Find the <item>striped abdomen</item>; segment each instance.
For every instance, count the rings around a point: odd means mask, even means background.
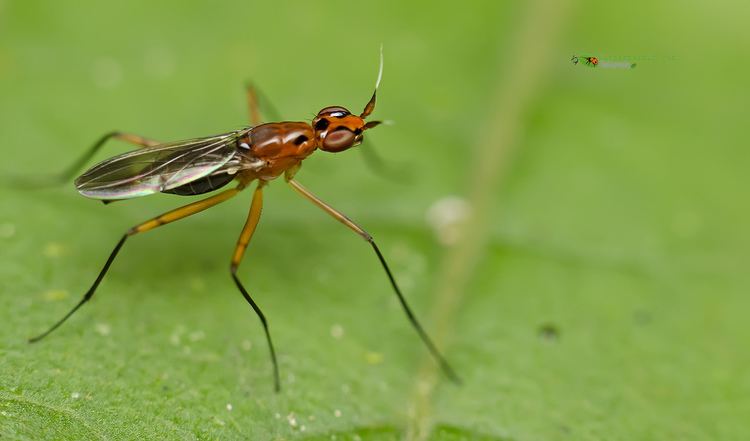
[[[223,187],[233,180],[237,175],[224,172],[219,174],[209,175],[205,177],[171,189],[162,191],[164,193],[174,194],[184,196],[188,196],[204,194]]]

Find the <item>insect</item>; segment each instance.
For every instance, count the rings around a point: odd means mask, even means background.
[[[631,62],[626,61],[622,62],[608,61],[603,61],[596,57],[579,57],[574,55],[571,59],[574,65],[577,65],[581,59],[585,60],[585,65],[591,67],[596,67],[608,69],[631,69],[635,68],[636,64]]]
[[[596,57],[579,57],[574,55],[571,59],[574,65],[579,63],[579,58],[582,58],[587,66],[596,67],[599,63],[599,59]]]
[[[331,153],[343,152],[360,144],[366,131],[379,125],[381,121],[365,121],[375,109],[377,91],[382,77],[383,61],[381,50],[379,73],[374,92],[361,113],[357,115],[340,106],[325,107],[317,113],[311,123],[286,121],[261,124],[255,90],[248,87],[248,103],[252,125],[235,131],[207,137],[175,142],[162,143],[131,133],[114,132],[101,137],[68,171],[76,172],[110,139],[117,139],[142,147],[97,163],[75,180],[76,189],[84,196],[109,202],[163,193],[185,196],[200,195],[222,189],[234,181],[233,187],[167,212],[134,226],[126,231],[117,243],[90,288],[70,311],[46,331],[29,341],[36,342],[49,335],[91,299],[122,247],[129,238],[200,212],[233,198],[252,183],[256,183],[248,215],[237,241],[230,263],[230,274],[237,288],[260,320],[264,331],[273,367],[274,390],[280,391],[279,371],[276,354],[265,315],[238,277],[238,270],[260,218],[263,201],[263,190],[267,183],[281,176],[292,189],[351,230],[370,244],[411,324],[448,377],[458,384],[459,378],[419,323],[402,293],[383,255],[370,234],[348,217],[319,198],[297,181],[295,177],[305,159],[318,150]]]

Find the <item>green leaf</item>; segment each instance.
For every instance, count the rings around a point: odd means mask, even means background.
[[[0,132],[2,136],[0,211],[0,439],[101,439],[444,440],[747,439],[750,408],[748,271],[750,210],[745,200],[750,159],[747,147],[747,13],[740,2],[714,5],[537,1],[515,5],[498,2],[358,4],[344,1],[296,3],[201,2],[21,2],[0,0]],[[415,178],[408,183],[391,182],[369,172],[358,151],[313,154],[296,177],[310,189],[372,232],[416,313],[464,381],[459,387],[446,380],[406,319],[371,248],[359,238],[276,181],[267,189],[262,220],[240,270],[241,278],[268,317],[280,361],[282,393],[274,394],[271,366],[260,323],[229,278],[229,259],[249,206],[251,191],[200,215],[129,239],[92,301],[43,342],[25,343],[64,315],[88,288],[124,230],[190,199],[169,195],[104,205],[78,196],[71,185],[45,189],[18,188],[11,183],[60,171],[104,133],[116,128],[167,141],[220,133],[247,125],[243,85],[250,78],[289,120],[307,120],[322,107],[337,104],[359,111],[371,95],[381,42],[385,50],[385,70],[374,117],[396,121],[366,134],[379,153],[400,170],[406,165]],[[612,62],[637,62],[637,69],[580,69],[569,62],[574,53]],[[96,160],[130,148],[114,142]]]

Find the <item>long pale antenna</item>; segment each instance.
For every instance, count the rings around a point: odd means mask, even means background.
[[[375,107],[376,98],[377,90],[379,86],[382,79],[384,61],[383,50],[383,46],[381,43],[380,50],[380,58],[379,69],[374,91],[372,97],[366,105],[363,111],[359,116],[364,119],[371,114]]]
[[[365,140],[361,149],[363,156],[368,167],[376,174],[386,179],[406,182],[410,180],[410,176],[401,170],[397,170],[387,164],[385,160],[377,154],[376,150],[371,143]],[[381,42],[378,74],[375,86],[375,90],[371,98],[360,117],[365,118],[374,110],[376,94],[382,79],[384,62],[383,45]],[[382,121],[370,121],[365,124],[364,129],[366,130],[377,126],[381,124],[392,125],[394,121],[388,120]]]
[[[380,52],[379,69],[377,78],[375,86],[376,91],[379,87],[380,83],[382,79],[383,70],[384,62],[383,49],[383,45],[381,42],[380,48]]]

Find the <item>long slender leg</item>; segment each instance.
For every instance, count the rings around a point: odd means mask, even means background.
[[[436,347],[423,328],[412,311],[396,282],[395,279],[384,258],[371,235],[349,218],[318,198],[303,186],[293,179],[290,178],[286,181],[291,185],[294,190],[313,203],[366,240],[373,248],[381,264],[385,271],[396,294],[409,320],[433,356],[437,361],[447,376],[455,383],[460,384],[461,380]]]
[[[158,141],[152,140],[139,135],[117,131],[113,131],[104,135],[100,138],[74,162],[60,173],[55,175],[49,176],[40,180],[19,180],[19,184],[34,187],[41,187],[62,184],[72,180],[76,174],[102,147],[106,142],[112,139],[117,139],[125,142],[143,147],[147,147],[160,144]]]
[[[266,120],[275,121],[281,121],[282,119],[280,113],[260,90],[260,89],[251,82],[246,82],[246,87],[248,110],[251,124],[254,126],[262,123],[261,113],[266,117]]]
[[[266,318],[260,308],[249,294],[240,281],[237,275],[237,270],[243,258],[244,254],[256,228],[261,215],[263,198],[262,189],[264,185],[264,181],[260,181],[254,193],[248,216],[246,222],[238,239],[231,262],[230,269],[231,275],[235,283],[243,296],[258,316],[262,324],[268,345],[273,366],[274,382],[274,388],[276,392],[280,391],[279,371],[275,352]]]
[[[158,216],[131,228],[124,234],[114,248],[100,272],[92,285],[79,302],[60,320],[45,332],[29,340],[30,343],[36,342],[45,337],[60,326],[84,304],[91,299],[100,283],[125,242],[129,237],[181,219],[197,213],[229,199],[238,193],[243,187],[238,187],[217,194],[205,199],[191,203]]]
[[[256,126],[262,123],[260,114],[259,109],[257,93],[255,87],[252,83],[248,82],[246,84],[246,94],[248,110],[249,119],[252,126]]]

